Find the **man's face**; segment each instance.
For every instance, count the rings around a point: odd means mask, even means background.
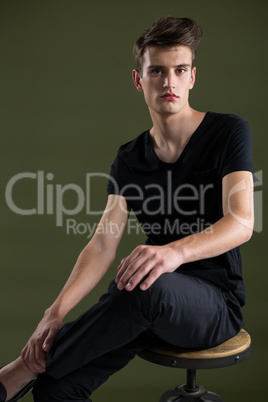
[[[176,114],[188,107],[189,90],[192,89],[195,81],[195,75],[196,69],[192,67],[192,52],[187,46],[176,46],[172,47],[149,47],[145,50],[142,77],[137,70],[132,71],[135,85],[139,91],[144,93],[145,100],[151,113],[155,113],[163,115],[167,115]]]

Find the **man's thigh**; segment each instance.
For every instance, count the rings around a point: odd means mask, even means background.
[[[243,318],[240,306],[233,296],[225,294],[218,288],[201,279],[175,272],[173,273],[163,274],[151,287],[149,291],[153,310],[153,317],[151,329],[154,334],[168,342],[183,347],[188,347],[201,348],[214,346],[232,337],[239,331],[243,324]]]

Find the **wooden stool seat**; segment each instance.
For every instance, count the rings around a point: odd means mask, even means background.
[[[162,365],[173,367],[182,368],[204,369],[225,367],[234,364],[238,363],[246,359],[251,354],[251,337],[243,328],[236,336],[217,346],[212,348],[201,350],[189,349],[185,349],[174,346],[164,342],[156,346],[147,349],[139,354],[139,356],[146,360]]]
[[[164,393],[160,399],[160,402],[183,401],[214,401],[221,402],[224,400],[218,395],[206,390],[203,386],[196,386],[196,369],[208,369],[225,367],[239,363],[248,358],[251,352],[251,336],[243,328],[236,336],[217,346],[207,349],[202,350],[190,349],[185,349],[174,346],[164,342],[158,344],[139,353],[139,357],[156,364],[177,368],[187,368],[187,384],[173,388]]]

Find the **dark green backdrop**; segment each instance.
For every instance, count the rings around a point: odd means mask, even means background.
[[[46,0],[0,0],[1,61],[1,223],[0,318],[1,322],[0,343],[0,364],[5,363],[18,355],[46,308],[55,298],[65,281],[80,251],[87,241],[87,234],[67,234],[66,218],[74,218],[77,224],[87,222],[93,225],[99,216],[87,216],[85,208],[74,216],[64,216],[63,227],[57,227],[55,215],[44,214],[24,216],[12,212],[5,201],[5,187],[14,175],[22,172],[53,174],[52,180],[45,179],[45,190],[73,183],[85,191],[86,174],[96,172],[108,173],[118,146],[150,127],[150,119],[142,98],[132,85],[131,72],[133,66],[132,47],[136,37],[161,15],[189,16],[197,20],[203,28],[205,35],[198,49],[196,65],[198,70],[196,86],[191,93],[191,105],[202,111],[210,110],[236,113],[248,120],[253,134],[255,171],[263,171],[263,181],[255,188],[266,206],[267,132],[266,124],[267,64],[267,1],[211,1],[189,0],[185,1],[139,0],[134,1]],[[263,232],[255,233],[250,243],[242,247],[245,280],[247,289],[246,327],[253,337],[253,355],[247,362],[235,367],[199,373],[199,382],[222,395],[227,402],[248,402],[263,401],[267,347],[267,309],[266,216],[258,203],[258,216],[263,222]],[[155,402],[164,390],[184,381],[184,372],[152,365],[136,358],[127,368],[110,379],[95,395],[94,402],[135,402],[140,401]],[[15,184],[13,196],[15,201],[21,208],[34,208],[36,204],[36,180],[26,179]],[[106,179],[92,180],[91,209],[100,209],[105,205]],[[72,318],[97,299],[115,273],[116,262],[105,279],[67,318]],[[124,236],[118,253],[117,262],[143,240],[143,235]],[[70,190],[65,198],[65,208],[73,208],[78,200]]]

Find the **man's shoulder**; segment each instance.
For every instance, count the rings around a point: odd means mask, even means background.
[[[205,138],[212,138],[220,140],[221,137],[225,143],[228,139],[232,139],[234,136],[238,136],[241,138],[247,137],[251,135],[250,130],[248,123],[245,119],[238,115],[233,113],[229,113],[209,112],[209,117],[207,120],[207,124],[205,128],[203,133]]]
[[[238,115],[233,113],[225,113],[210,111],[212,112],[209,112],[215,123],[224,124],[232,126],[242,123],[242,124],[246,123],[247,125],[247,121],[245,119]]]
[[[118,154],[120,155],[124,155],[126,156],[133,153],[141,151],[145,147],[146,143],[148,130],[143,132],[142,133],[133,139],[123,144],[119,147]]]

